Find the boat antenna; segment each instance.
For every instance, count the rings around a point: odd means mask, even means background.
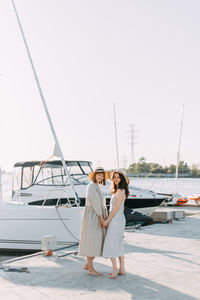
[[[11,0],[14,10],[22,37],[27,51],[28,56],[32,69],[33,73],[39,92],[44,108],[50,127],[59,153],[60,153],[60,157],[63,165],[63,167],[69,180],[72,190],[76,200],[77,204],[80,204],[80,200],[76,191],[75,190],[70,174],[67,168],[66,162],[65,162],[63,154],[59,143],[56,134],[47,106],[39,80],[36,70],[34,66],[30,51],[25,37],[24,33],[19,17],[14,1],[15,0]]]
[[[114,121],[115,135],[116,147],[117,161],[117,167],[119,170],[119,158],[118,143],[117,129],[116,122],[116,114],[115,103],[113,104],[114,106]]]
[[[184,109],[184,105],[183,103],[182,112],[181,120],[180,131],[179,142],[178,146],[177,159],[176,171],[175,184],[175,193],[177,193],[177,187],[178,173],[180,158],[180,151],[181,145],[182,133],[183,121]]]

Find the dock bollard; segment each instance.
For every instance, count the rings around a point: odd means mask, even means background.
[[[152,212],[154,213],[150,216],[153,218],[153,221],[158,222],[167,222],[172,223],[173,217],[173,211],[165,211],[161,210],[163,211],[158,211]]]
[[[53,253],[53,249],[57,248],[56,247],[56,236],[54,235],[47,235],[42,237],[42,246],[41,250],[42,250],[44,256],[51,256]]]

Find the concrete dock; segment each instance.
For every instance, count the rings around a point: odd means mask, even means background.
[[[78,248],[62,250],[55,252],[53,256],[47,257],[40,255],[30,257],[16,261],[6,262],[2,263],[2,267],[23,268],[27,268],[30,273],[22,272],[7,272],[1,268],[0,273],[0,299],[4,300],[56,299],[54,300],[65,299],[106,299],[111,300],[120,299],[139,299],[137,300],[150,299],[158,300],[167,299],[172,299],[189,300],[200,299],[200,215],[198,210],[196,213],[181,220],[165,224],[156,224],[127,231],[126,230],[124,239],[126,252],[125,259],[126,269],[127,273],[126,276],[119,276],[113,280],[109,279],[109,273],[111,270],[110,260],[102,258],[95,258],[95,268],[104,274],[99,277],[88,276],[86,271],[82,269],[86,259],[70,253]],[[70,255],[58,257],[66,254]]]

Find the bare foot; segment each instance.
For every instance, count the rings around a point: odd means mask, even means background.
[[[94,269],[92,270],[94,271],[88,272],[88,275],[101,276],[102,274],[98,272]],[[88,264],[87,262],[83,268],[85,270],[89,270]]]
[[[108,278],[112,279],[115,279],[116,278],[118,274],[118,270],[116,270],[112,272],[110,277]]]
[[[121,270],[119,269],[118,275],[126,275],[126,274],[125,270]]]
[[[83,268],[84,270],[88,270],[88,264],[87,262]]]
[[[88,275],[95,276],[101,276],[102,274],[98,272],[97,273],[94,269],[94,271],[88,272]]]

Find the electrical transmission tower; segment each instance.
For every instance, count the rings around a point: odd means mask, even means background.
[[[135,124],[130,124],[129,127],[130,125],[130,130],[128,131],[130,135],[129,137],[130,141],[131,149],[131,166],[134,162],[134,145],[136,144],[135,140],[137,136],[135,136],[135,133],[139,131],[137,130],[135,130]]]

